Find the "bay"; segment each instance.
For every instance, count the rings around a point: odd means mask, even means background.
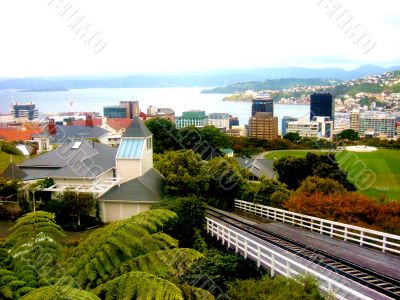
[[[193,109],[204,110],[208,113],[225,112],[238,117],[241,125],[247,124],[251,113],[251,103],[247,102],[235,102],[221,101],[227,94],[200,94],[204,87],[174,87],[172,88],[111,88],[81,89],[73,89],[68,91],[50,92],[19,92],[15,90],[0,90],[0,113],[8,113],[10,110],[10,102],[17,102],[22,103],[31,102],[35,103],[39,113],[48,112],[68,112],[72,111],[97,112],[103,113],[103,106],[117,105],[119,101],[139,100],[141,111],[146,113],[149,105],[160,107],[166,107],[174,109],[177,117],[184,111]],[[284,116],[303,117],[307,118],[309,115],[309,105],[296,105],[274,104],[274,113],[279,119],[279,129],[281,126],[281,120]]]

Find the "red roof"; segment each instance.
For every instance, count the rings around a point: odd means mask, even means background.
[[[108,118],[106,124],[115,130],[118,131],[122,129],[126,129],[131,124],[132,120],[128,118]]]
[[[86,126],[86,120],[73,120],[72,122],[72,126]],[[94,118],[93,120],[92,118],[93,124],[93,126],[98,126],[102,125],[102,118]]]
[[[0,128],[0,138],[6,140],[4,141],[12,142],[21,141],[32,140],[33,135],[42,133],[44,131],[41,129],[36,129],[20,130],[13,128]]]

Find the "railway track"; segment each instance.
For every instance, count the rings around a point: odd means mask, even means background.
[[[208,206],[207,214],[212,217],[222,221],[241,230],[253,235],[287,251],[299,256],[345,277],[361,284],[369,288],[394,299],[400,299],[400,281],[394,278],[382,274],[340,258],[319,250],[313,249],[306,245],[260,228],[246,222],[239,218],[220,210]]]

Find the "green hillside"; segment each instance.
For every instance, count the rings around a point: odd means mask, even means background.
[[[227,93],[227,94],[244,92],[248,90],[258,91],[265,90],[280,90],[290,88],[297,86],[303,86],[326,85],[332,85],[341,82],[337,80],[330,80],[315,78],[306,79],[298,78],[284,78],[282,79],[272,79],[264,81],[254,81],[238,83],[233,84],[223,87],[218,87],[213,89],[203,90],[202,93]]]

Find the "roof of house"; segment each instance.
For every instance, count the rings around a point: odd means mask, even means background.
[[[121,201],[144,202],[154,202],[158,201],[161,197],[162,175],[156,170],[152,168],[143,175],[135,179],[129,181],[113,188],[109,191],[100,197],[99,200],[106,201]]]
[[[129,127],[132,122],[132,120],[128,118],[108,118],[106,122],[106,124],[115,130],[118,131],[125,128]]]
[[[72,142],[62,145],[55,150],[43,154],[29,160],[26,160],[17,166],[28,175],[23,180],[37,179],[45,177],[60,178],[94,178],[112,168],[115,167],[115,160],[117,149],[98,143],[83,140],[78,142]]]
[[[72,126],[86,126],[86,124],[87,120],[83,119],[85,120],[74,120],[70,123],[72,123]],[[92,120],[93,126],[98,126],[102,125],[103,119],[101,118],[93,118]]]
[[[139,117],[135,116],[130,125],[126,130],[122,137],[124,138],[135,137],[148,137],[152,135],[152,134],[149,129],[145,126],[143,122]]]
[[[10,142],[23,141],[32,140],[33,136],[41,133],[44,130],[38,129],[28,129],[24,130],[13,128],[0,128],[0,138]]]
[[[273,160],[259,159],[246,158],[238,157],[233,158],[238,162],[239,166],[246,169],[255,176],[259,178],[262,176],[264,176],[268,178],[274,178],[275,174],[273,169],[273,165],[274,161]]]
[[[20,180],[26,177],[27,175],[26,173],[13,163],[10,163],[8,166],[1,175],[1,177],[7,178],[10,179],[18,179]]]
[[[50,137],[50,143],[55,144],[61,144],[66,142],[70,142],[72,140],[82,139],[99,138],[109,133],[104,129],[98,126],[91,127],[87,126],[77,126],[71,125],[67,126],[57,125],[56,128],[56,133],[49,135],[47,129],[44,134]]]

